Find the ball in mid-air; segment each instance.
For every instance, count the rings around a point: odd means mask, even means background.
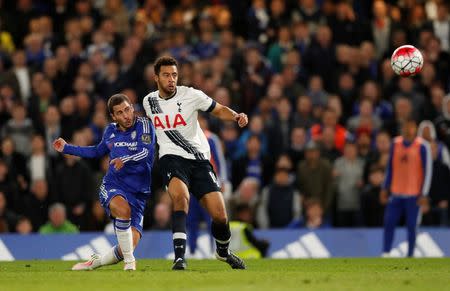
[[[423,57],[420,51],[415,47],[411,45],[404,45],[397,48],[393,53],[391,57],[391,66],[396,74],[405,77],[412,76],[418,74],[421,70],[423,66]]]

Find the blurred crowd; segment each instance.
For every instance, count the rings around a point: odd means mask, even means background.
[[[249,126],[241,130],[233,123],[223,123],[207,115],[202,117],[202,126],[215,141],[224,158],[219,160],[221,183],[232,219],[248,222],[259,228],[377,227],[382,225],[384,207],[378,199],[393,136],[399,135],[402,121],[413,118],[420,124],[419,134],[433,145],[434,172],[430,195],[430,206],[423,218],[423,225],[448,226],[448,201],[450,197],[450,158],[447,149],[450,145],[450,22],[448,2],[436,0],[370,0],[348,1],[318,0],[183,0],[173,1],[151,0],[28,0],[0,1],[0,232],[59,232],[96,231],[112,228],[98,200],[98,187],[109,163],[107,157],[97,160],[86,160],[59,154],[52,149],[52,141],[60,136],[77,145],[93,145],[98,143],[109,120],[105,102],[112,94],[122,92],[130,97],[138,114],[143,115],[142,100],[147,93],[156,89],[152,62],[160,55],[173,55],[179,62],[179,84],[200,89],[222,104],[249,115]],[[144,225],[144,229],[170,229],[170,199],[162,187],[156,162],[153,173],[152,198],[148,205]],[[422,73],[414,78],[398,78],[390,67],[390,55],[397,46],[411,43],[421,50],[425,61]]]

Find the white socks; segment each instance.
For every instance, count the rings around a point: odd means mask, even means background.
[[[119,248],[117,245],[113,247],[104,254],[101,255],[101,265],[104,266],[118,263],[119,261],[123,260],[123,258],[119,253]]]
[[[127,219],[115,218],[115,224],[116,234],[120,248],[122,252],[124,261],[126,263],[130,263],[135,261],[133,250],[133,242],[131,226],[131,220]]]

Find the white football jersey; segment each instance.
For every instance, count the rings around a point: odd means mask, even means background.
[[[182,86],[177,86],[177,90],[175,95],[168,99],[162,99],[159,95],[159,91],[153,91],[143,98],[143,106],[147,115],[152,122],[156,131],[157,140],[159,147],[159,157],[169,154],[180,156],[187,159],[206,160],[210,160],[210,149],[208,141],[201,128],[197,119],[199,110],[209,112],[213,110],[216,104],[214,100],[201,91],[190,87]]]

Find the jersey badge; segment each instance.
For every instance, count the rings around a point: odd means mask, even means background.
[[[151,136],[148,134],[143,134],[141,138],[143,143],[150,144],[152,140],[151,141]]]

